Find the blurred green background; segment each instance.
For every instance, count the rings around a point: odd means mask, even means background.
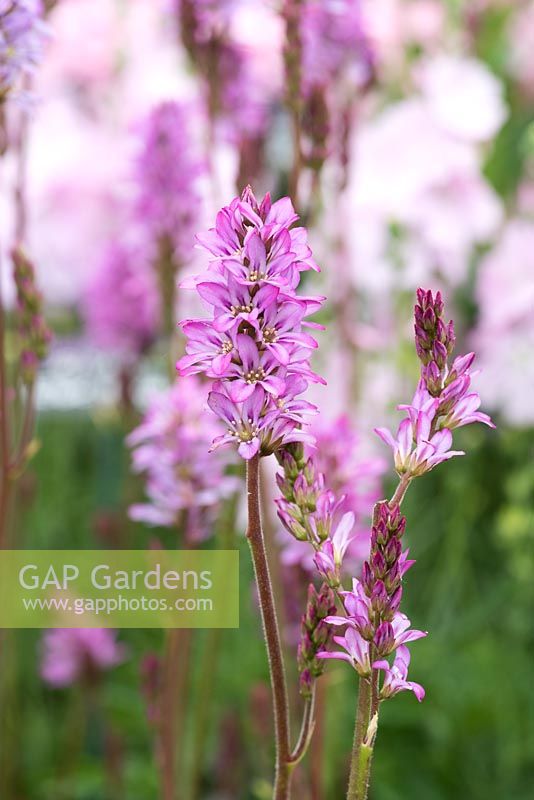
[[[528,800],[534,784],[534,519],[534,433],[500,428],[490,434],[480,429],[458,431],[458,444],[469,453],[450,469],[436,470],[415,483],[406,500],[407,539],[417,563],[406,580],[406,611],[416,626],[429,631],[429,637],[413,646],[411,676],[425,686],[428,695],[420,707],[412,695],[401,695],[383,706],[374,767],[373,798],[383,800],[468,798],[472,800]],[[1,673],[4,710],[0,760],[3,798],[42,800],[149,800],[158,796],[156,764],[152,752],[151,733],[141,692],[140,662],[144,653],[162,648],[161,631],[122,631],[130,652],[125,663],[105,675],[93,695],[84,695],[79,687],[58,691],[45,688],[38,676],[39,631],[3,632],[3,645],[9,638],[9,655]],[[123,520],[124,495],[136,489],[126,482],[127,456],[123,448],[121,427],[112,419],[96,419],[82,414],[42,415],[38,432],[43,445],[21,487],[28,501],[16,524],[25,546],[56,548],[66,545],[84,547],[102,546],[112,530],[130,546],[147,546],[147,530]],[[218,631],[216,675],[202,763],[200,797],[268,798],[271,773],[270,706],[264,650],[251,587],[251,567],[241,530],[235,534],[241,552],[241,627],[236,631]],[[346,664],[332,665],[323,680],[328,687],[323,730],[324,799],[343,797],[357,691],[356,675]],[[213,643],[208,632],[196,632],[187,743],[181,773],[187,798],[187,773],[193,756],[198,709],[211,702],[201,684],[202,652]],[[313,750],[298,769],[295,790],[317,764]],[[296,677],[288,660],[292,685]]]

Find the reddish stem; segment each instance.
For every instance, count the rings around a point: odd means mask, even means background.
[[[268,654],[274,712],[276,752],[276,768],[273,800],[287,800],[290,796],[290,756],[289,709],[282,649],[264,541],[261,521],[259,475],[259,457],[258,454],[247,462],[247,490],[248,520],[247,537],[250,546],[256,579],[265,640]]]

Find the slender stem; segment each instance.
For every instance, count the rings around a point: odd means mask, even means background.
[[[26,194],[27,172],[28,138],[29,126],[27,113],[20,113],[19,125],[15,142],[17,158],[17,169],[14,193],[15,229],[15,241],[16,245],[22,245],[26,238],[27,222],[28,220]],[[25,89],[30,91],[31,87],[31,82],[29,76],[25,82]]]
[[[293,201],[294,205],[298,207],[299,199],[299,187],[302,168],[302,152],[301,141],[302,137],[301,124],[301,114],[298,106],[292,109],[292,129],[293,151],[293,164],[290,183],[290,195]]]
[[[35,418],[35,406],[34,402],[35,388],[35,383],[32,382],[27,389],[24,405],[24,415],[22,423],[18,445],[12,459],[10,470],[10,474],[14,479],[18,478],[25,465],[28,446],[32,438]]]
[[[316,690],[316,684],[314,683],[311,696],[305,702],[301,727],[297,742],[290,756],[290,761],[292,766],[296,766],[304,756],[306,752],[312,736],[314,728],[314,714]]]
[[[251,551],[259,597],[264,634],[268,655],[274,712],[276,751],[276,768],[273,800],[287,800],[290,796],[290,764],[289,709],[282,649],[264,542],[261,522],[259,478],[259,456],[257,455],[247,462],[247,488],[248,520],[247,537]]]
[[[199,788],[203,758],[206,747],[206,737],[209,726],[213,702],[215,670],[222,630],[218,628],[211,628],[206,633],[206,639],[202,659],[198,695],[201,700],[194,715],[195,729],[193,739],[190,776],[189,800],[197,800],[199,793]]]
[[[379,694],[380,690],[379,681],[379,670],[373,668],[371,679],[371,718],[378,713],[379,705],[380,701]]]
[[[394,494],[389,503],[390,508],[396,505],[400,506],[403,500],[407,490],[411,482],[412,478],[409,474],[404,474],[401,478],[396,489]]]
[[[372,692],[370,680],[360,677],[356,718],[351,759],[349,780],[347,796],[347,800],[365,800],[366,795],[359,794],[361,764],[361,752],[364,740],[369,724],[371,712],[371,698]]]
[[[166,633],[166,647],[163,676],[163,687],[160,712],[161,724],[161,775],[162,781],[161,792],[162,800],[173,800],[175,762],[174,739],[176,695],[174,676],[172,668],[175,662],[174,654],[177,648],[177,630],[171,630]]]
[[[5,343],[5,318],[2,295],[2,275],[0,269],[0,460],[0,547],[3,546],[7,521],[10,487],[9,473],[10,459],[10,443],[8,413],[7,377],[6,372]]]
[[[197,694],[202,700],[193,716],[194,729],[191,762],[188,800],[198,800],[201,774],[206,747],[206,739],[211,721],[213,725],[213,704],[219,657],[219,647],[223,629],[217,628],[206,630],[206,640],[201,662],[199,683]],[[215,547],[230,549],[234,548],[236,512],[236,498],[234,496],[227,506],[220,520],[220,527],[216,532]]]
[[[371,766],[373,751],[373,747],[372,743],[363,742],[359,752],[359,758],[358,763],[356,784],[355,789],[354,800],[366,800],[368,796],[369,785]]]
[[[310,768],[310,800],[323,800],[324,796],[323,786],[324,780],[325,731],[326,703],[326,694],[327,682],[330,677],[326,673],[317,684],[315,703],[315,718],[314,723],[313,738],[310,744],[310,754],[309,758]]]
[[[176,776],[182,774],[177,757],[181,758],[183,753],[185,713],[185,703],[188,674],[191,639],[191,629],[172,629],[167,632],[167,645],[164,664],[163,687],[161,701],[161,722],[162,796],[163,800],[173,800],[183,794],[177,792],[177,787],[181,785]]]
[[[176,285],[178,270],[175,258],[173,243],[168,235],[165,235],[160,238],[157,254],[157,268],[159,284],[161,304],[162,326],[162,333],[171,341],[176,329],[175,316]],[[171,375],[171,379],[174,378],[174,370]]]
[[[286,41],[284,49],[284,55],[286,70],[287,94],[287,102],[291,115],[293,150],[293,164],[290,179],[290,195],[294,205],[298,208],[298,192],[303,162],[302,151],[302,74],[302,47],[300,26],[301,22],[301,10],[302,0],[285,0],[283,8],[283,17],[285,21],[286,33]]]

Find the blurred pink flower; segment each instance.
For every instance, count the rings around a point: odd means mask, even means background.
[[[433,186],[445,183],[452,173],[471,173],[478,167],[478,160],[473,148],[464,142],[452,137],[438,126],[421,98],[412,97],[387,107],[374,119],[357,132],[355,143],[356,150],[354,171],[352,182],[355,203],[360,208],[371,210],[383,217],[404,221],[411,212],[423,193]]]
[[[434,51],[442,42],[445,31],[446,13],[443,4],[436,0],[411,0],[407,3],[402,0],[362,0],[362,11],[367,31],[378,58],[380,70],[385,69],[393,75],[405,61],[408,47],[416,45],[425,52]]]
[[[108,241],[124,231],[127,205],[124,188],[124,177],[127,173],[129,155],[120,136],[100,120],[86,118],[65,96],[55,100],[49,98],[42,104],[32,126],[32,146],[29,151],[28,171],[32,178],[28,186],[28,204],[34,211],[29,232],[31,249],[45,298],[56,305],[77,302]]]
[[[116,641],[116,632],[108,629],[94,628],[82,629],[54,629],[45,631],[41,643],[41,654],[40,673],[44,682],[55,688],[63,688],[81,680],[94,680],[100,673],[113,667],[124,661],[126,653],[125,647]]]
[[[100,92],[106,83],[111,80],[118,67],[117,55],[121,46],[121,20],[117,4],[112,0],[100,0],[96,3],[92,0],[62,0],[52,11],[52,22],[54,34],[42,71],[41,82],[47,92],[60,82],[65,82],[80,88],[98,84]]]
[[[201,206],[198,182],[204,168],[193,133],[194,106],[170,101],[158,104],[149,114],[142,127],[142,142],[136,164],[136,175],[138,187],[138,195],[136,207],[139,223],[144,226],[156,244],[165,236],[174,244],[177,259],[182,263],[193,248],[195,231]]]
[[[210,535],[221,502],[234,492],[238,484],[234,478],[224,474],[231,458],[228,451],[209,452],[213,437],[221,433],[221,425],[205,407],[206,390],[195,376],[182,379],[170,389],[156,397],[150,406],[143,421],[129,436],[127,441],[132,450],[133,471],[144,475],[148,503],[130,506],[130,518],[150,524],[171,527],[183,524],[186,536],[193,542]]]
[[[531,98],[534,96],[534,2],[531,0],[518,9],[511,15],[509,25],[509,69],[511,73],[519,82],[523,91]]]
[[[509,424],[520,426],[534,426],[534,405],[532,401],[532,388],[534,384],[534,329],[530,323],[524,330],[519,326],[505,330],[496,335],[487,328],[475,333],[479,364],[482,370],[477,378],[477,387],[484,395],[486,404],[491,408],[499,410]]]
[[[329,420],[320,415],[311,429],[317,443],[314,458],[319,470],[325,474],[326,486],[341,498],[340,513],[351,512],[354,516],[353,538],[348,548],[348,557],[359,560],[366,557],[369,551],[370,511],[382,495],[382,478],[387,468],[387,463],[384,459],[370,454],[354,424],[345,413],[333,420]]]
[[[481,173],[481,151],[475,143],[454,135],[440,124],[425,97],[413,97],[388,107],[360,130],[355,141],[354,167],[349,188],[352,211],[356,221],[350,240],[353,257],[354,278],[360,286],[374,291],[397,287],[412,289],[419,283],[426,282],[436,270],[455,286],[465,279],[474,246],[492,240],[502,219],[502,208],[498,198]],[[390,229],[392,223],[400,224],[402,233],[393,246],[396,254],[395,269],[392,264]]]
[[[374,68],[374,55],[369,44],[364,26],[360,0],[308,0],[302,7],[302,47],[303,53],[302,74],[305,92],[309,92],[315,86],[327,87],[335,80],[346,80],[352,89],[367,82]]]
[[[473,336],[474,345],[478,350],[481,370],[476,382],[490,405],[500,410],[512,424],[525,425],[534,423],[534,408],[530,391],[534,381],[534,361],[532,357],[534,342],[534,222],[522,219],[512,219],[507,223],[497,244],[482,260],[477,277],[476,294],[479,306],[479,325]]]
[[[115,242],[110,244],[92,281],[86,291],[83,304],[88,334],[100,348],[116,351],[122,356],[132,359],[138,358],[152,343],[156,335],[158,323],[158,297],[152,274],[147,267],[139,248],[135,249],[124,244]]]
[[[517,326],[534,330],[534,222],[520,219],[511,219],[506,225],[496,246],[485,256],[480,265],[478,275],[476,293],[480,311],[479,324],[480,330],[496,334]]]
[[[42,5],[40,0],[0,0],[0,104],[6,96],[16,90],[20,90],[20,81],[22,77],[31,74],[42,57],[44,41],[48,34],[48,30],[42,19]]]
[[[483,62],[470,58],[444,54],[425,61],[416,68],[416,76],[425,102],[432,117],[441,128],[452,135],[467,141],[478,142],[488,141],[497,133],[507,117],[507,112],[502,85]]]
[[[259,138],[265,133],[274,99],[282,88],[279,74],[280,51],[274,59],[271,52],[265,59],[266,49],[273,33],[269,10],[265,10],[262,4],[249,0],[246,5],[234,0],[225,0],[221,3],[213,0],[177,0],[176,4],[181,26],[182,40],[202,80],[206,98],[207,111],[212,123],[216,124],[228,141],[239,146],[246,140]],[[239,21],[245,9],[250,14],[249,25],[253,14],[254,32],[252,38],[245,37]],[[260,51],[263,55],[258,56],[258,43],[261,39]],[[275,67],[274,74],[268,69],[271,65]]]
[[[501,203],[499,197],[477,170],[467,171],[460,173],[451,173],[448,179],[427,188],[414,206],[411,215],[410,225],[419,239],[420,257],[447,276],[451,284],[456,285],[465,280],[473,248],[477,244],[491,240],[497,230],[503,215]]]

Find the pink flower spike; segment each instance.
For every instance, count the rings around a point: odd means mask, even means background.
[[[288,197],[273,203],[267,195],[259,204],[248,186],[243,193],[217,214],[215,227],[197,239],[212,257],[207,271],[193,282],[197,292],[210,311],[211,317],[184,321],[183,330],[187,337],[186,355],[179,360],[177,367],[182,376],[200,372],[217,381],[208,401],[209,407],[225,421],[228,430],[215,438],[214,449],[233,441],[242,457],[247,461],[258,453],[263,456],[271,454],[284,444],[292,442],[313,442],[313,437],[303,429],[308,416],[315,412],[315,406],[299,398],[312,382],[324,382],[310,367],[310,357],[318,342],[302,329],[307,317],[319,308],[323,298],[303,297],[296,293],[302,271],[314,268],[305,229],[291,229],[297,217]]]

